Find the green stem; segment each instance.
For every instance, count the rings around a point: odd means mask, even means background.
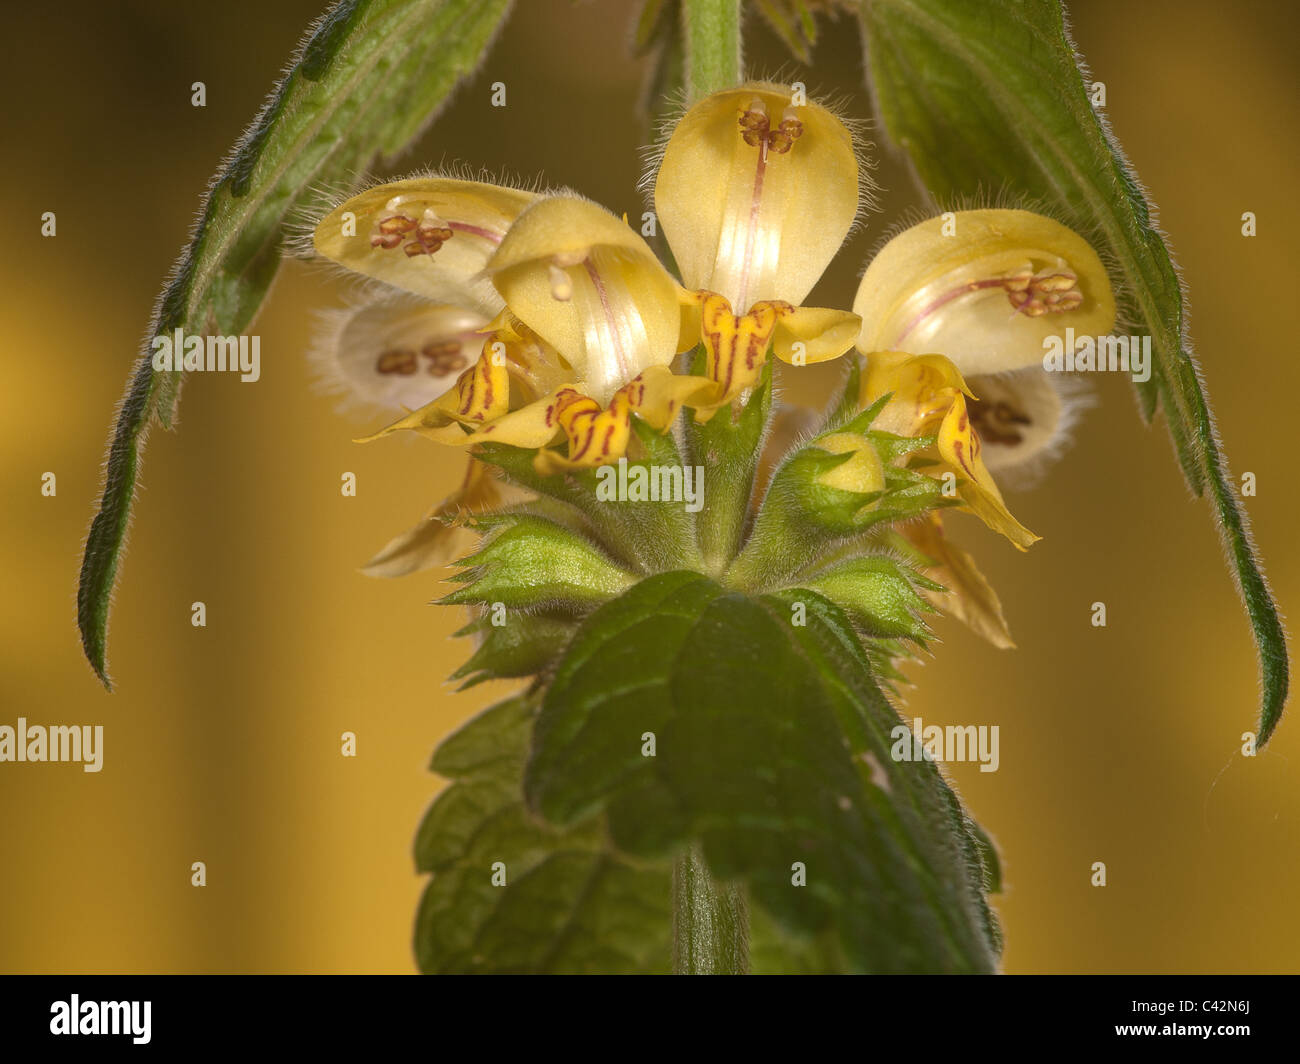
[[[684,0],[682,7],[683,37],[686,55],[686,86],[689,100],[693,102],[711,93],[739,85],[741,78],[740,0]]]
[[[673,969],[675,974],[747,974],[749,966],[748,951],[748,911],[742,887],[720,885],[712,879],[698,844],[693,844],[674,863],[672,882],[673,927]]]

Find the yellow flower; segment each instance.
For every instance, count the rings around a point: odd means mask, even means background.
[[[521,211],[538,198],[535,194],[482,182],[428,176],[387,183],[353,196],[326,215],[317,225],[313,240],[318,253],[353,271],[441,304],[487,309],[489,319],[501,310],[501,299],[480,273]]]
[[[409,411],[400,423],[452,443],[465,437],[461,424],[473,426],[504,411],[512,383],[521,391],[542,395],[557,383],[536,340],[514,331],[498,340],[491,334],[505,304],[481,272],[520,212],[539,197],[531,193],[480,182],[428,176],[395,182],[367,190],[337,206],[315,227],[314,242],[318,253],[378,283],[360,303],[330,314],[313,356],[328,381],[371,405]],[[527,494],[503,484],[490,467],[471,461],[461,488],[437,506],[412,529],[388,543],[362,570],[373,576],[395,576],[444,564],[460,553],[465,537],[460,517],[524,498]]]
[[[1024,210],[991,209],[950,213],[916,225],[891,240],[872,261],[860,284],[854,307],[864,323],[857,347],[865,354],[881,351],[944,355],[956,365],[971,389],[967,412],[981,439],[986,468],[1000,474],[1032,468],[1054,452],[1071,424],[1070,385],[1042,368],[1047,345],[1065,340],[1067,327],[1077,337],[1109,334],[1115,319],[1115,301],[1105,268],[1091,246],[1078,234],[1049,218]]]
[[[404,400],[420,390],[390,386],[381,394],[402,400],[409,412],[367,439],[409,428],[443,443],[465,446],[490,441],[538,450],[535,467],[545,473],[603,465],[625,453],[634,415],[663,432],[685,405],[702,421],[744,396],[759,381],[769,350],[797,366],[840,356],[861,331],[856,314],[798,306],[842,242],[859,207],[858,168],[849,131],[831,112],[774,84],[762,83],[712,95],[688,110],[666,144],[655,187],[655,205],[688,287],[680,286],[626,221],[573,194],[540,196],[476,182],[438,178],[414,179],[372,189],[335,208],[316,229],[316,248],[349,269],[428,298],[430,306],[407,308],[408,317],[439,311],[458,326],[460,374],[412,410]],[[336,363],[364,367],[369,356],[352,356],[361,322],[338,332]],[[670,363],[699,343],[705,349],[705,375],[672,374]],[[368,375],[413,376],[408,344]],[[464,364],[470,326],[482,334],[475,364]],[[372,333],[398,328],[382,320],[382,305],[367,311]]]
[[[1011,516],[992,474],[1022,474],[1053,452],[1070,423],[1069,389],[1044,370],[1044,355],[1053,340],[1068,335],[1104,335],[1114,326],[1115,302],[1106,272],[1096,253],[1080,236],[1049,218],[1021,210],[984,210],[950,213],[912,227],[887,243],[865,272],[854,305],[863,322],[857,346],[867,359],[859,399],[864,407],[888,393],[891,397],[871,427],[905,436],[935,436],[935,446],[920,457],[926,474],[954,477],[963,506],[1022,549],[1038,539]],[[930,563],[929,575],[948,590],[937,596],[946,608],[1000,648],[1013,645],[996,595],[969,555],[945,538],[941,514],[933,512],[899,530]]]
[[[859,209],[858,167],[850,132],[834,114],[816,103],[798,103],[788,88],[770,83],[754,83],[707,97],[686,112],[666,144],[655,184],[655,208],[687,289],[717,292],[739,313],[770,299],[800,304],[836,254]]]
[[[737,316],[728,300],[715,292],[698,292],[693,297],[700,307],[700,331],[706,354],[706,376],[699,380],[707,385],[694,394],[689,404],[697,410],[697,420],[706,421],[721,407],[732,402],[759,381],[769,345],[782,361],[802,366],[835,358],[851,348],[860,326],[857,317],[840,311],[795,307],[785,301],[763,301],[753,304],[747,313]]]
[[[487,265],[486,273],[511,312],[567,360],[584,392],[602,403],[649,365],[668,365],[681,350],[694,345],[693,337],[682,343],[680,289],[642,238],[624,222],[598,206],[580,198],[564,196],[542,200],[521,215]]]
[[[706,348],[706,374],[710,385],[689,402],[703,421],[757,383],[770,345],[779,359],[799,366],[837,357],[850,348],[861,326],[855,314],[799,306],[840,247],[858,211],[860,200],[858,166],[849,129],[825,107],[796,98],[786,87],[770,83],[753,83],[706,97],[687,112],[666,143],[655,182],[655,208],[684,283],[700,309],[700,333]]]
[[[876,255],[862,279],[854,306],[863,323],[859,349],[945,354],[969,376],[1004,372],[1042,364],[1046,338],[1062,336],[1067,325],[1078,335],[1108,333],[1114,323],[1115,305],[1107,275],[1096,253],[1082,237],[1049,218],[1021,210],[978,210],[952,213],[920,223],[895,237]]]

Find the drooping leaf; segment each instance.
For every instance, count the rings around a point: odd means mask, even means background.
[[[806,590],[750,599],[697,574],[675,572],[650,578],[592,614],[569,646],[544,697],[524,786],[528,801],[548,822],[573,830],[607,816],[610,836],[620,850],[646,860],[663,859],[698,841],[717,881],[745,884],[760,929],[763,970],[777,967],[781,936],[792,936],[792,966],[836,964],[853,971],[894,972],[991,971],[999,939],[984,897],[984,859],[967,817],[931,761],[894,760],[891,749],[911,734],[873,683],[868,660],[846,617],[832,602]],[[643,736],[655,735],[655,757],[643,756]],[[794,623],[796,601],[802,603],[802,625]]]
[[[415,851],[417,869],[432,873],[417,915],[415,949],[420,970],[429,973],[664,973],[670,968],[670,871],[666,865],[632,863],[611,851],[598,822],[563,831],[540,823],[523,807],[521,781],[536,704],[526,697],[509,700],[476,717],[441,745],[430,767],[455,781],[429,808],[419,831]]]
[[[874,96],[888,135],[907,150],[925,186],[946,210],[999,192],[1049,210],[1093,241],[1114,264],[1116,286],[1126,304],[1127,332],[1152,336],[1153,370],[1149,382],[1137,384],[1141,407],[1148,419],[1161,407],[1180,463],[1192,490],[1209,494],[1259,650],[1262,676],[1259,740],[1264,743],[1274,730],[1285,703],[1289,671],[1284,632],[1249,534],[1248,520],[1234,492],[1188,334],[1184,293],[1170,252],[1151,218],[1151,207],[1105,123],[1096,115],[1058,0],[861,0],[860,10]]]
[[[78,620],[85,654],[107,687],[106,645],[109,604],[124,545],[143,447],[152,421],[172,426],[182,374],[153,368],[151,338],[182,329],[187,336],[239,334],[251,323],[280,264],[286,222],[322,188],[349,186],[377,156],[391,157],[408,144],[437,112],[460,80],[476,66],[509,7],[509,0],[339,0],[313,28],[288,71],[207,192],[200,219],[157,304],[143,351],[129,380],[108,451],[103,495],[86,541],[78,595]]]

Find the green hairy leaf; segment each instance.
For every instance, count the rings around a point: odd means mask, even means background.
[[[430,768],[456,781],[432,804],[419,830],[414,851],[418,870],[433,873],[416,918],[415,949],[420,969],[427,973],[666,973],[671,969],[670,869],[665,865],[634,863],[611,851],[597,822],[569,831],[539,823],[523,806],[520,783],[536,708],[532,698],[516,698],[485,711],[442,744]]]
[[[346,187],[379,156],[390,157],[410,142],[443,105],[458,82],[475,68],[509,7],[509,0],[341,0],[316,24],[281,83],[215,178],[192,236],[155,308],[148,338],[182,328],[187,335],[230,335],[242,332],[253,319],[280,264],[286,222],[323,187]],[[78,592],[78,621],[87,658],[107,687],[106,642],[110,599],[123,549],[145,438],[154,419],[171,428],[182,374],[153,370],[148,339],[128,384],[109,447],[103,495],[87,539]]]
[[[863,972],[985,972],[994,969],[1000,938],[985,900],[986,872],[980,839],[932,762],[891,757],[901,721],[873,682],[869,662],[845,614],[826,598],[802,589],[756,599],[729,591],[700,574],[677,572],[649,578],[589,616],[558,665],[538,716],[524,787],[528,802],[548,823],[573,832],[606,820],[616,850],[647,862],[675,858],[698,843],[711,876],[726,889],[745,888],[758,935],[751,970],[780,969],[788,955],[796,967]],[[647,732],[654,734],[654,756],[644,754]]]
[[[1152,221],[1150,205],[1109,130],[1095,112],[1057,0],[861,0],[860,9],[874,97],[888,135],[908,152],[925,186],[944,208],[1003,191],[1037,209],[1050,211],[1091,239],[1112,263],[1113,279],[1125,305],[1124,331],[1152,336],[1154,366],[1150,381],[1137,385],[1142,410],[1148,419],[1161,407],[1187,482],[1198,495],[1208,491],[1259,650],[1262,678],[1259,739],[1262,744],[1273,732],[1286,700],[1289,670],[1283,629],[1250,538],[1248,520],[1236,498],[1189,339],[1183,290],[1167,246]]]

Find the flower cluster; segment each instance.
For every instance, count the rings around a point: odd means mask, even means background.
[[[706,97],[685,112],[667,140],[653,179],[655,212],[676,266],[675,277],[626,221],[572,192],[539,193],[448,177],[415,178],[374,187],[338,205],[315,229],[318,253],[381,284],[378,297],[339,319],[324,353],[359,394],[406,411],[367,440],[408,429],[457,448],[495,443],[528,450],[540,476],[572,475],[615,462],[637,446],[637,422],[658,433],[670,432],[683,412],[701,426],[725,410],[735,419],[768,373],[769,355],[798,366],[854,354],[854,391],[840,420],[803,445],[838,456],[819,482],[881,512],[889,485],[917,476],[950,487],[898,526],[950,594],[949,606],[996,642],[1009,643],[996,601],[970,560],[944,540],[937,506],[958,505],[1023,549],[1037,538],[1011,516],[993,476],[1050,453],[1066,420],[1060,391],[1042,367],[1043,340],[1071,326],[1079,335],[1109,333],[1115,309],[1105,270],[1087,242],[1053,220],[1019,210],[957,211],[910,228],[886,244],[864,274],[852,312],[802,305],[853,226],[862,199],[858,155],[850,130],[831,110],[770,83],[754,83]],[[371,571],[389,576],[446,562],[457,517],[502,506],[516,497],[495,473],[472,459],[465,486],[371,563]]]

